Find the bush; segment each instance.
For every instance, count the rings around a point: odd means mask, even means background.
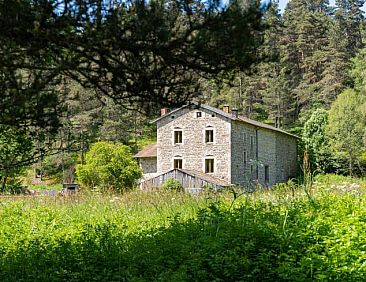
[[[178,191],[182,191],[183,190],[183,186],[182,185],[178,180],[171,178],[172,179],[168,179],[162,184],[161,188],[168,190]]]
[[[99,188],[102,190],[111,190],[119,191],[128,190],[134,188],[137,180],[141,177],[142,172],[137,163],[132,157],[130,148],[121,144],[116,144],[109,142],[96,142],[91,148],[89,152],[87,152],[85,157],[86,163],[85,165],[77,165],[76,169],[76,173],[79,183],[89,188]]]

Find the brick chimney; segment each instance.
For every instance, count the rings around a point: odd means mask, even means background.
[[[224,111],[222,112],[229,113],[230,113],[230,106],[228,105],[224,105],[222,110]]]
[[[160,116],[163,116],[169,113],[169,109],[167,108],[162,108],[160,111]]]

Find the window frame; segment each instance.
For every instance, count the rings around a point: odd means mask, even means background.
[[[264,168],[265,172],[264,170],[264,181],[267,186],[269,183],[270,174],[269,169],[269,165],[265,165]]]
[[[215,158],[213,157],[206,157],[204,160],[204,171],[206,174],[210,174],[215,173]],[[210,164],[208,163],[213,162]]]
[[[248,133],[244,132],[242,134],[242,139],[244,144],[247,144],[247,134]]]
[[[205,137],[205,143],[214,143],[215,139],[214,137],[215,133],[214,129],[210,127],[205,129],[205,134],[204,139]]]
[[[179,157],[175,157],[174,159],[173,157],[173,169],[183,169],[183,158]]]
[[[178,129],[174,129],[173,134],[173,142],[174,146],[176,144],[183,144],[183,131],[184,130],[176,128]]]
[[[255,138],[255,136],[254,135],[250,135],[250,146],[251,150],[254,150],[256,141]]]

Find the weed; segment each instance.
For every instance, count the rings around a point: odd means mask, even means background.
[[[365,183],[359,182],[357,187],[350,182],[343,191],[339,187],[342,183],[331,184],[317,180],[312,184],[311,197],[316,203],[315,207],[304,189],[297,189],[293,183],[281,185],[274,189],[240,195],[238,191],[215,194],[191,195],[168,190],[151,192],[138,191],[119,194],[82,193],[79,197],[68,198],[56,197],[0,198],[0,281],[302,281],[322,280],[333,281],[365,281],[366,273],[365,262],[366,220]]]

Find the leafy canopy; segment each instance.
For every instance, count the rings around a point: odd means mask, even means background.
[[[348,157],[349,163],[349,173],[352,174],[354,165],[358,157],[365,148],[363,142],[363,137],[365,133],[365,119],[362,110],[363,99],[353,89],[347,89],[339,95],[329,111],[329,123],[327,129],[328,139],[333,141],[330,144],[333,152],[339,152],[343,153]]]
[[[310,157],[310,163],[312,170],[319,169],[317,170],[324,171],[327,165],[325,160],[328,156],[328,149],[327,145],[328,141],[326,137],[326,129],[328,122],[328,112],[323,109],[318,109],[313,112],[311,116],[308,120],[304,125],[302,136],[302,140],[304,143],[305,149],[308,153]]]
[[[33,144],[31,139],[23,134],[23,132],[10,127],[0,126],[0,178],[2,181],[2,185],[1,190],[4,190],[6,183],[8,177],[13,177],[20,173],[24,167],[24,163],[28,163],[32,155],[32,150]]]
[[[128,190],[133,188],[136,184],[136,180],[141,177],[142,173],[137,163],[132,157],[131,151],[129,147],[121,144],[116,144],[108,142],[97,142],[91,147],[90,151],[86,153],[85,159],[86,163],[85,165],[77,165],[76,170],[76,174],[79,182],[83,185],[89,188],[111,189],[118,191]]]

